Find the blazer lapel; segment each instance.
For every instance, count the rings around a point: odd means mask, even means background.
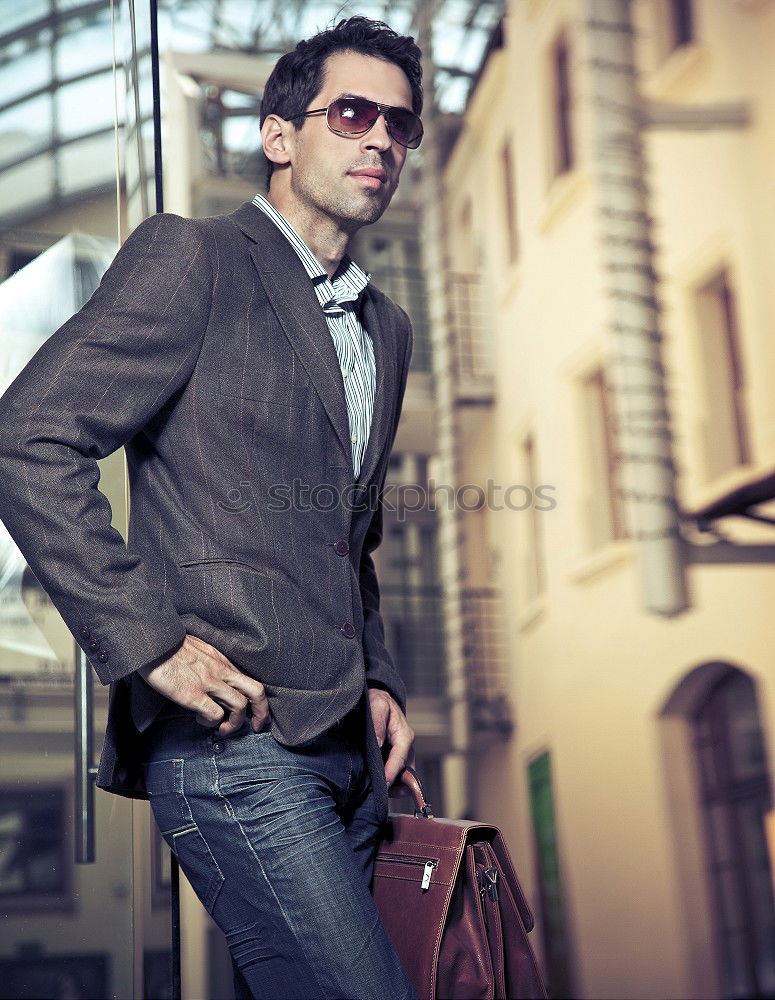
[[[348,413],[342,376],[336,349],[311,281],[291,244],[273,222],[251,202],[245,202],[230,216],[251,241],[250,253],[277,318],[317,391],[348,459],[351,474],[354,478]],[[388,402],[395,396],[395,336],[390,321],[378,304],[371,288],[367,285],[363,295],[362,320],[374,346],[376,377],[375,402],[367,446],[357,482],[367,482],[376,465],[391,428],[392,409]]]
[[[382,311],[378,304],[372,288],[368,284],[364,292],[362,307],[362,322],[373,342],[375,358],[376,382],[374,405],[369,437],[358,480],[365,483],[369,481],[390,435],[396,386],[396,356],[395,333],[386,311]]]

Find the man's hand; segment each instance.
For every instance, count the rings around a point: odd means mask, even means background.
[[[386,738],[391,748],[385,766],[385,777],[389,789],[405,765],[414,765],[414,744],[415,734],[409,725],[399,705],[389,693],[382,689],[368,688],[371,713],[378,744],[382,746]]]
[[[263,684],[239,671],[224,654],[208,643],[188,633],[181,647],[170,657],[153,667],[142,667],[137,670],[150,686],[178,704],[195,712],[198,723],[213,728],[217,725],[219,735],[226,736],[238,730],[244,722],[248,705],[252,708],[251,726],[255,732],[260,731],[269,719],[269,708]],[[232,713],[223,719],[223,707]]]

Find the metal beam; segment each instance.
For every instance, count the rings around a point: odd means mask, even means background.
[[[727,540],[720,540],[708,545],[686,542],[684,549],[684,562],[688,565],[714,564],[733,565],[775,564],[775,544],[761,544],[732,542]]]
[[[682,105],[652,101],[645,104],[642,113],[641,122],[643,126],[652,128],[701,131],[722,128],[746,128],[752,123],[751,111],[749,102],[722,102],[699,105]]]

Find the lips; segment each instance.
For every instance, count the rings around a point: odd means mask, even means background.
[[[376,189],[386,183],[387,179],[387,174],[383,169],[377,168],[365,168],[351,172],[349,174],[361,182],[362,186]]]
[[[380,168],[364,168],[350,172],[354,176],[368,176],[377,178],[384,182],[387,178],[386,171]]]

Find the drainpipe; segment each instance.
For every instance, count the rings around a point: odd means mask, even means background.
[[[617,462],[622,474],[622,491],[630,534],[636,543],[643,604],[648,611],[665,616],[675,615],[689,608],[683,543],[676,493],[676,477],[666,395],[653,245],[642,137],[645,118],[638,89],[634,54],[631,0],[584,0],[585,29],[593,107],[600,231],[607,282],[610,377],[616,418],[618,449]]]
[[[470,770],[467,766],[469,743],[468,703],[465,670],[460,541],[462,526],[459,522],[460,512],[444,493],[447,486],[454,492],[459,481],[458,442],[458,421],[453,392],[453,361],[447,313],[447,278],[449,263],[446,249],[439,113],[435,95],[432,41],[432,25],[439,6],[438,0],[429,0],[417,6],[417,41],[423,53],[424,123],[421,175],[421,234],[422,260],[428,299],[428,312],[432,349],[433,381],[437,426],[437,455],[440,492],[437,503],[439,534],[439,569],[442,594],[450,736],[450,752],[444,758],[444,781],[449,816],[460,817],[473,807]]]

